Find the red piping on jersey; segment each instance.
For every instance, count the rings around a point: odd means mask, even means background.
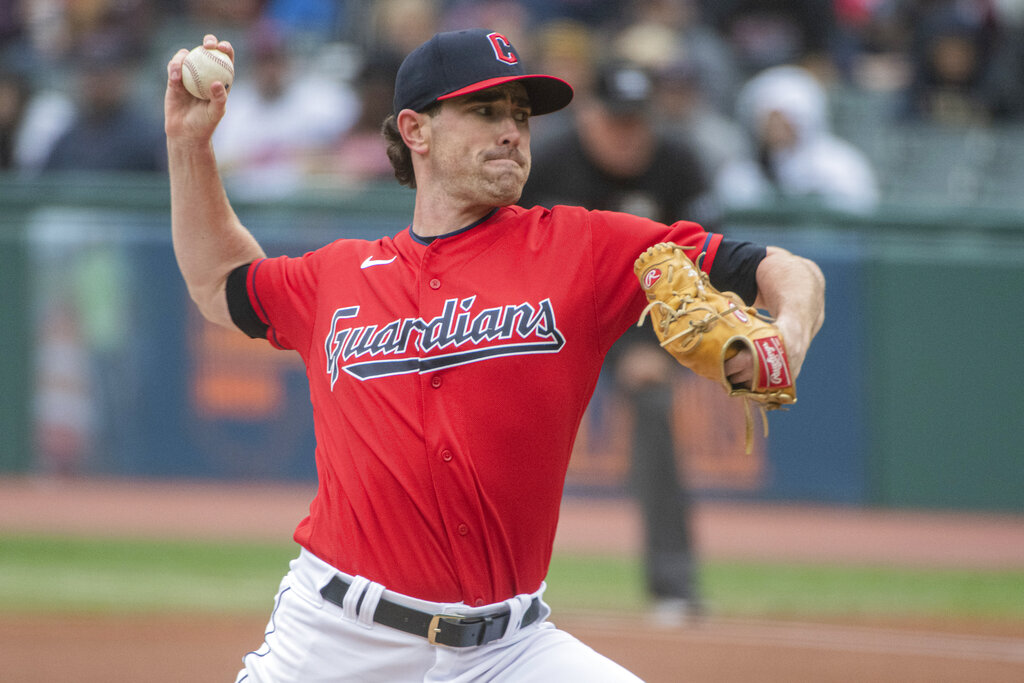
[[[714,262],[715,257],[724,235],[716,233],[710,233],[705,237],[705,242],[701,250],[705,255],[701,263],[701,269],[705,272],[709,273]]]
[[[268,335],[268,340],[279,349],[283,348],[276,336],[276,329],[270,320],[266,312],[258,292],[255,287],[255,276],[256,272],[266,259],[264,258],[256,261],[251,265],[248,271],[247,284],[251,299],[254,299],[257,305],[257,313],[261,319],[268,327],[268,331],[273,336],[272,340]]]

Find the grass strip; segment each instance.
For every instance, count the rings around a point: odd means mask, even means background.
[[[171,612],[178,611],[224,613],[269,610],[279,582],[298,547],[291,543],[270,544],[32,536],[0,536],[0,611]],[[1024,620],[1024,570],[988,571],[740,562],[708,562],[701,567],[702,592],[716,615],[750,617],[770,616],[797,618],[866,616]],[[548,579],[547,600],[557,609],[635,612],[646,607],[640,558],[559,554],[554,557]]]
[[[66,537],[58,536],[0,537],[0,610],[115,612],[155,611],[189,611],[226,612],[270,609],[280,579],[287,571],[288,562],[298,553],[295,544],[214,543],[207,541],[179,541]]]

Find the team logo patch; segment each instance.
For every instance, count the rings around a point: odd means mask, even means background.
[[[566,343],[557,326],[553,306],[548,298],[534,305],[528,302],[487,308],[474,308],[476,296],[462,299],[447,299],[439,315],[429,320],[421,318],[401,318],[382,324],[357,324],[360,308],[355,305],[336,309],[325,341],[326,369],[332,389],[341,371],[361,381],[411,373],[424,373],[500,357],[549,353],[557,353]]]
[[[516,64],[520,61],[514,48],[508,39],[500,33],[493,32],[487,35],[489,41],[497,59],[507,64]]]
[[[662,274],[661,270],[657,268],[652,268],[643,275],[643,287],[646,289],[650,289],[660,278]]]
[[[790,386],[792,384],[784,347],[779,336],[772,336],[753,341],[757,352],[762,386],[770,389]]]

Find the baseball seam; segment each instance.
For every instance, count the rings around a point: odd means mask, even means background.
[[[211,60],[214,64],[225,72],[224,77],[211,79],[214,81],[219,80],[225,84],[225,89],[229,90],[231,85],[229,79],[233,80],[234,71],[232,62],[225,58],[221,57],[219,52],[215,53],[206,49],[194,51],[193,57],[200,56],[202,58]],[[186,59],[184,65],[188,70],[195,85],[197,91],[202,98],[206,99],[210,99],[210,95],[208,86],[200,77],[200,70],[194,59]]]
[[[184,65],[188,70],[191,75],[192,80],[200,96],[209,99],[203,84],[199,77],[198,69],[191,60],[185,60]]]
[[[222,53],[208,50],[203,50],[201,53],[203,56],[212,60],[227,71],[233,76],[233,66],[231,61],[221,56]]]
[[[227,72],[227,76],[232,79],[234,74],[232,62],[221,55],[223,53],[217,52],[215,53],[205,49],[201,54],[206,58],[211,60]],[[226,89],[230,89],[230,82],[225,82]]]

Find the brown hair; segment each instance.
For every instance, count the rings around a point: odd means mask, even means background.
[[[389,114],[382,123],[381,132],[387,145],[386,152],[393,169],[396,178],[400,184],[415,189],[416,183],[412,160],[411,152],[405,143],[398,129],[395,114]],[[439,114],[442,102],[434,102],[421,112],[433,117]]]

